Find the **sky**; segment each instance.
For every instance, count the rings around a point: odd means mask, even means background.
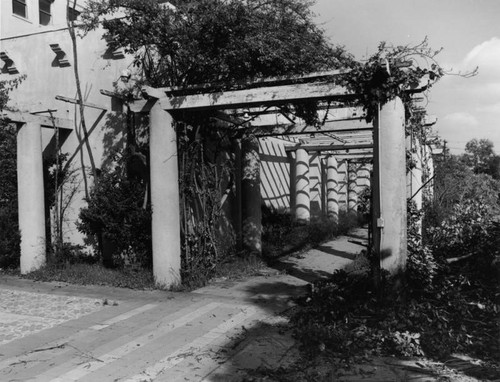
[[[430,47],[436,50],[443,48],[437,59],[443,69],[464,72],[479,67],[478,75],[471,78],[450,75],[443,78],[431,88],[426,107],[428,114],[436,116],[438,120],[434,128],[440,137],[445,140],[452,153],[457,154],[464,152],[465,145],[471,138],[486,139],[493,141],[495,153],[500,154],[500,0],[316,0],[316,4],[312,7],[317,22],[325,31],[327,35],[334,44],[342,45],[359,60],[366,58],[375,53],[380,42],[384,41],[392,45],[413,45],[421,43],[427,35]]]

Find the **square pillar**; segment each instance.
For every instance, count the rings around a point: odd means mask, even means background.
[[[373,238],[375,251],[380,257],[380,267],[394,274],[405,269],[406,263],[407,246],[406,191],[406,163],[405,140],[405,117],[404,106],[401,99],[397,98],[381,106],[380,110],[374,121],[374,171],[373,194]]]
[[[152,218],[152,240],[153,262],[153,272],[156,284],[169,287],[181,284],[180,270],[181,266],[180,218],[178,170],[177,141],[174,120],[170,114],[163,109],[158,101],[150,110],[150,159]]]
[[[21,124],[17,136],[17,163],[18,195],[19,227],[21,234],[21,243],[20,247],[21,255],[20,262],[21,274],[25,274],[36,270],[42,267],[46,261],[45,203],[44,198],[43,165],[41,131],[41,124],[33,122]]]

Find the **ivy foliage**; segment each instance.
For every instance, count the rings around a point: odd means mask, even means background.
[[[357,102],[366,109],[368,122],[375,118],[377,110],[380,106],[397,97],[401,98],[407,109],[411,108],[413,92],[427,90],[446,73],[435,58],[441,50],[434,50],[429,47],[427,39],[417,45],[397,46],[388,46],[386,42],[381,42],[376,53],[371,56],[366,62],[353,62],[352,70],[347,74],[343,76],[342,83],[347,89],[356,94]]]

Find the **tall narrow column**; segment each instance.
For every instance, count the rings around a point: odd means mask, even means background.
[[[326,170],[327,174],[326,188],[327,198],[327,216],[335,222],[338,223],[339,211],[339,204],[338,181],[338,166],[336,158],[332,155],[329,155],[326,162],[327,166]]]
[[[234,155],[234,182],[235,198],[233,211],[232,218],[234,222],[234,229],[236,237],[236,241],[237,249],[240,250],[243,248],[242,237],[242,154],[241,139],[233,139],[232,142],[232,147]]]
[[[180,219],[179,198],[178,165],[176,134],[173,117],[162,109],[158,101],[150,110],[150,155],[152,218],[153,275],[157,284],[168,287],[180,284],[181,249],[180,236]]]
[[[432,149],[427,145],[423,145],[423,161],[422,166],[423,174],[423,178],[422,180],[426,185],[423,190],[423,199],[427,201],[432,200],[434,193],[434,184],[433,180],[434,174],[434,163],[432,155]]]
[[[46,261],[46,244],[45,221],[44,194],[41,125],[37,123],[29,122],[22,125],[17,134],[17,162],[18,196],[19,226],[21,234],[21,243],[20,248],[21,252],[20,263],[21,273],[25,274],[38,269],[44,265]]]
[[[366,188],[370,187],[370,170],[368,164],[364,163],[363,162],[358,169],[356,182],[358,189],[358,193],[359,193],[363,192]]]
[[[373,237],[375,250],[380,256],[381,268],[385,269],[392,273],[396,273],[404,269],[406,262],[407,231],[406,226],[406,173],[405,132],[404,125],[405,121],[404,106],[401,99],[397,98],[382,106],[374,122],[374,158],[373,211]]]
[[[298,222],[306,223],[310,221],[310,202],[309,179],[309,156],[306,150],[300,148],[296,150],[295,172],[296,170],[295,187],[296,196],[295,201],[295,217]]]
[[[422,209],[422,174],[422,160],[421,153],[420,144],[417,139],[413,145],[412,156],[412,160],[414,167],[410,170],[409,179],[410,185],[409,189],[410,191],[408,197],[413,198],[412,200],[414,201],[418,210]]]
[[[261,255],[262,247],[261,237],[262,231],[260,177],[260,160],[258,139],[254,136],[249,136],[242,139],[241,146],[242,151],[241,155],[242,159],[241,192],[242,206],[242,237],[243,249],[250,254]]]
[[[347,170],[348,194],[348,214],[357,214],[358,201],[357,178],[357,173],[356,164],[352,162],[347,162],[347,167],[346,165]]]

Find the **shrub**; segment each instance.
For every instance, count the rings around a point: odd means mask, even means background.
[[[79,220],[77,224],[79,231],[87,235],[88,241],[94,248],[97,255],[106,256],[108,251],[112,254],[112,263],[108,260],[106,265],[122,267],[126,265],[138,265],[149,268],[152,264],[151,223],[151,208],[143,208],[145,187],[137,181],[126,179],[119,168],[100,176],[98,185],[92,191],[87,206],[80,211]]]
[[[423,215],[422,211],[417,210],[415,202],[408,200],[407,209],[407,243],[408,253],[406,273],[407,278],[413,290],[428,291],[432,288],[433,281],[436,275],[438,266],[431,249],[423,243],[421,232],[421,219]]]
[[[443,260],[450,257],[459,257],[474,254],[483,244],[488,232],[488,227],[491,222],[492,217],[489,208],[482,201],[470,200],[466,200],[455,205],[452,214],[442,222],[441,226],[431,227],[427,230],[430,242],[433,252],[437,258]]]
[[[0,268],[17,268],[19,265],[20,247],[20,235],[18,225],[18,201],[17,197],[16,144],[16,129],[2,122],[0,124],[0,171],[2,175],[2,180],[0,183]]]

